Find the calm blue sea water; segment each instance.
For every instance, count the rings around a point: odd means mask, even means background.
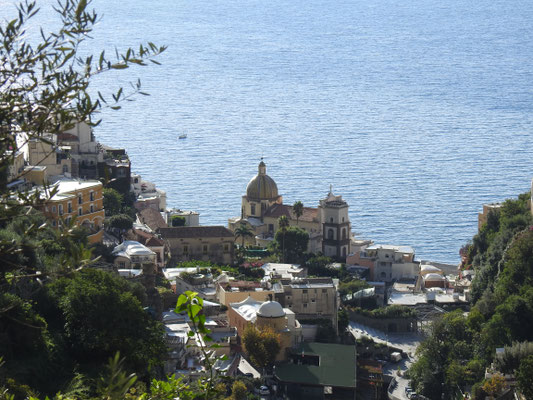
[[[327,193],[330,185],[349,202],[353,230],[360,236],[381,243],[412,245],[420,258],[457,263],[459,247],[475,234],[482,203],[502,200],[527,191],[533,174],[533,2],[526,0],[431,1],[361,0],[291,0],[102,1],[96,0],[92,4],[104,16],[86,50],[123,48],[147,40],[169,47],[159,59],[164,65],[127,71],[133,81],[140,77],[151,97],[140,97],[117,112],[103,111],[97,138],[108,145],[127,147],[135,170],[168,192],[168,205],[200,211],[202,224],[226,224],[228,217],[238,215],[246,184],[255,173],[261,154],[287,203],[300,200],[312,207]],[[123,73],[103,75],[93,82],[96,91],[127,83]],[[44,6],[41,18],[49,25],[51,16]],[[189,134],[186,140],[176,139],[182,133]]]

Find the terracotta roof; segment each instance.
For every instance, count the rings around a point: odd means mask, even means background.
[[[296,216],[293,210],[293,206],[281,204],[274,204],[266,211],[264,217],[280,218],[283,215],[292,220],[297,220]],[[314,222],[318,220],[318,208],[303,207],[303,214],[300,216],[299,221]]]
[[[134,228],[127,232],[126,237],[132,240],[135,240],[139,242],[148,247],[160,246],[164,246],[164,241],[158,238],[153,234]]]
[[[161,234],[162,239],[175,238],[187,238],[222,237],[229,237],[233,238],[234,234],[228,229],[223,226],[199,226],[195,227],[172,227],[160,228],[156,231]]]
[[[138,212],[139,218],[140,221],[151,229],[155,231],[159,228],[163,228],[169,226],[165,222],[159,211],[148,207]]]
[[[154,236],[153,236],[147,240],[144,244],[145,244],[145,246],[149,247],[164,246],[164,241]]]

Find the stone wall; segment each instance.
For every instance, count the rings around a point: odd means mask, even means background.
[[[417,322],[416,318],[373,318],[367,317],[348,309],[348,314],[350,320],[386,333],[396,333],[417,332]]]

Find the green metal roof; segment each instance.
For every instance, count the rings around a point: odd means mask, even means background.
[[[277,378],[282,382],[306,384],[311,385],[331,386],[351,388],[355,388],[356,384],[356,350],[355,346],[334,344],[318,343],[303,343],[299,348],[293,351],[294,354],[308,356],[314,355],[320,357],[319,365],[301,365],[290,363],[276,365],[274,373]]]

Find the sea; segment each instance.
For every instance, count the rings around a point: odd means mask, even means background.
[[[241,200],[262,156],[286,204],[302,201],[305,206],[316,207],[331,189],[348,201],[353,232],[357,238],[371,239],[377,244],[412,245],[418,258],[457,264],[460,249],[477,231],[477,215],[484,203],[502,201],[529,190],[533,172],[533,1],[529,0],[335,0],[127,0],[93,0],[90,4],[101,17],[91,36],[79,49],[87,54],[105,50],[107,55],[149,42],[169,47],[152,65],[96,75],[90,90],[109,94],[122,85],[125,91],[139,78],[148,96],[136,96],[134,102],[124,102],[120,110],[103,109],[97,117],[103,121],[94,131],[99,142],[127,149],[134,171],[166,191],[168,207],[199,211],[201,224],[227,225],[227,218],[239,215]],[[41,10],[31,23],[48,31],[58,24],[50,0],[38,0]],[[9,19],[13,14],[12,0],[0,0],[0,19]]]

